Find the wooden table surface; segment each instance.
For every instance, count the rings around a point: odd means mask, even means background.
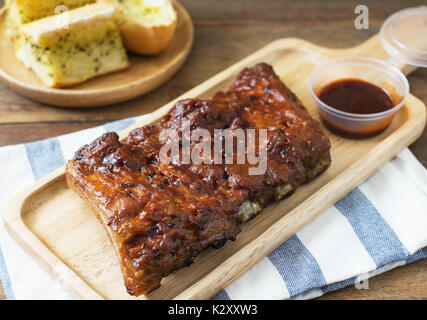
[[[275,39],[286,37],[298,37],[323,46],[338,48],[354,46],[376,34],[387,17],[394,12],[404,8],[422,5],[426,1],[408,0],[366,0],[362,2],[369,7],[369,30],[355,30],[354,25],[354,8],[361,2],[350,0],[305,1],[285,0],[250,0],[240,1],[218,0],[180,0],[192,16],[195,26],[195,40],[193,50],[183,68],[170,80],[162,86],[148,95],[123,104],[97,109],[82,110],[57,108],[40,104],[19,96],[0,83],[0,145],[16,144],[55,136],[99,125],[112,120],[147,113],[159,107]],[[385,273],[369,280],[369,290],[360,290],[350,287],[325,295],[319,299],[427,299],[427,259]],[[427,104],[427,70],[418,69],[408,77],[412,93]],[[427,130],[410,148],[423,165],[427,167]],[[2,297],[2,288],[0,283],[0,300]]]

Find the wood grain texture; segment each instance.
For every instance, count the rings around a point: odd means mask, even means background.
[[[88,121],[86,122],[76,122],[48,123],[44,122],[40,123],[28,123],[6,124],[0,125],[0,145],[10,145],[29,142],[36,140],[40,140],[49,138],[89,128],[101,125],[105,122],[95,121]],[[25,135],[16,134],[20,132],[25,132]]]
[[[373,278],[369,279],[369,289],[357,289],[353,286],[348,287],[325,295],[317,299],[320,300],[349,299],[364,299],[362,300],[375,299],[427,299],[426,281],[427,259],[425,259],[415,263],[396,268]]]
[[[2,284],[0,280],[0,300],[6,300],[6,295]]]
[[[79,110],[55,108],[33,102],[17,95],[0,83],[0,123],[9,123],[0,127],[0,145],[30,141],[65,133],[96,125],[106,121],[149,112],[166,103],[269,42],[282,37],[299,37],[323,46],[339,48],[350,47],[360,43],[376,33],[387,16],[400,9],[425,4],[425,1],[402,0],[367,0],[363,2],[370,8],[370,29],[357,31],[353,28],[354,8],[361,1],[345,0],[331,0],[323,1],[309,0],[303,1],[281,0],[251,0],[239,1],[217,0],[180,0],[191,14],[195,25],[195,43],[189,58],[180,71],[165,84],[149,94],[126,103],[96,110],[89,109],[84,112]],[[373,299],[412,298],[425,299],[427,290],[427,261],[420,261],[413,264],[393,270],[370,280],[371,289],[362,291],[350,288],[327,294],[322,298],[344,299],[359,298]],[[412,93],[427,104],[427,70],[418,69],[408,77]],[[423,164],[427,167],[427,131],[409,148]]]
[[[336,136],[324,128],[331,140],[332,165],[324,174],[300,188],[290,197],[266,208],[259,216],[243,225],[237,241],[228,243],[219,250],[209,249],[201,253],[190,267],[181,269],[164,279],[161,287],[148,295],[139,297],[143,299],[206,299],[211,297],[263,258],[291,236],[368,177],[421,134],[425,126],[426,116],[425,104],[410,94],[408,99],[388,129],[379,135],[365,140],[352,140]],[[5,226],[21,245],[71,292],[80,298],[131,299],[125,292],[117,259],[104,231],[89,208],[65,183],[64,168],[60,168],[50,175],[42,179],[15,197],[4,210]],[[206,98],[221,90],[226,90],[241,69],[261,61],[271,64],[281,79],[286,79],[286,84],[298,96],[314,118],[319,120],[315,105],[306,84],[312,72],[318,65],[331,58],[352,55],[367,55],[384,59],[387,54],[381,49],[378,35],[357,47],[345,50],[321,48],[299,39],[286,39],[275,41],[200,85],[186,93],[186,97]],[[121,133],[122,140],[134,128],[155,122],[165,115],[176,101],[172,101],[156,111],[142,121]]]
[[[370,29],[358,31],[353,27],[355,1],[309,1],[299,2],[270,0],[265,2],[250,0],[244,2],[223,0],[217,1],[210,0],[198,1],[181,1],[191,14],[196,27],[193,50],[183,67],[172,79],[156,90],[142,97],[106,108],[85,110],[69,110],[61,108],[54,108],[19,97],[9,89],[0,84],[0,122],[16,122],[108,120],[118,119],[147,113],[152,111],[270,42],[282,37],[298,37],[323,46],[338,48],[353,47],[377,33],[384,19],[390,14],[406,6],[419,5],[423,1],[388,1],[386,6],[380,1],[367,1],[368,5],[371,9]],[[427,87],[427,79],[419,86]],[[324,23],[327,18],[330,23]]]

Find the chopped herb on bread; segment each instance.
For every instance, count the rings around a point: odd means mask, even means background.
[[[44,84],[50,87],[62,87],[77,84],[100,75],[127,68],[129,64],[126,52],[123,46],[119,31],[113,19],[114,8],[106,4],[98,3],[72,10],[68,12],[66,19],[61,14],[41,19],[23,26],[21,30],[21,36],[17,44],[17,56],[27,67],[32,69]]]

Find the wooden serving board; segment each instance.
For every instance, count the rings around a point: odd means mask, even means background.
[[[194,37],[194,28],[190,15],[178,1],[173,1],[177,14],[177,25],[175,34],[169,46],[160,54],[152,56],[145,56],[129,53],[129,59],[131,66],[126,70],[110,73],[87,81],[81,84],[65,88],[49,88],[43,85],[34,73],[23,65],[15,56],[13,43],[7,31],[6,20],[6,9],[0,9],[0,80],[18,93],[33,100],[51,105],[65,107],[76,107],[83,108],[104,106],[126,101],[142,95],[157,88],[175,74],[183,64],[191,49]]]
[[[180,269],[163,280],[160,288],[138,299],[207,299],[226,286],[371,175],[379,168],[417,138],[422,133],[426,120],[425,104],[410,94],[404,107],[400,110],[387,130],[373,138],[362,140],[350,140],[335,135],[324,128],[331,140],[332,165],[327,171],[313,181],[301,187],[290,197],[276,204],[270,205],[254,219],[244,224],[235,242],[229,242],[220,250],[208,249],[201,253],[190,267]],[[34,258],[38,260],[64,287],[78,298],[93,299],[134,299],[126,293],[117,258],[105,232],[95,216],[81,199],[65,185],[64,168],[60,168],[16,196],[8,205],[4,213],[5,224],[10,232]],[[259,62],[270,63],[282,79],[307,107],[314,118],[319,119],[315,104],[309,92],[308,78],[316,66],[327,59],[339,56],[364,55],[387,59],[376,37],[355,48],[339,50],[322,48],[298,39],[282,39],[272,43],[239,62],[178,98],[191,97],[210,98],[217,90],[226,90],[240,70]],[[121,133],[121,138],[125,138],[131,129],[157,121],[167,112],[176,101],[172,101],[155,112],[143,121]]]

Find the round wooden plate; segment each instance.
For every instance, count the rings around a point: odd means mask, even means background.
[[[13,45],[6,31],[5,10],[0,10],[0,79],[15,91],[20,94],[34,100],[51,105],[66,107],[88,107],[103,106],[126,101],[146,93],[156,88],[169,79],[183,64],[191,49],[194,36],[194,27],[190,16],[183,6],[174,0],[175,7],[178,15],[176,33],[172,41],[166,50],[157,56],[142,56],[134,54],[129,54],[131,67],[126,70],[105,75],[75,86],[61,89],[48,88],[41,83],[32,71],[26,68],[15,56]]]

